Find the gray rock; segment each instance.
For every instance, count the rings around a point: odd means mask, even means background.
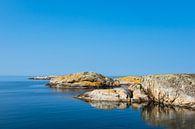
[[[166,74],[164,75],[158,75],[144,76],[143,78],[143,82],[141,83],[144,89],[144,90],[151,100],[155,102],[160,103],[167,105],[171,105],[183,107],[191,108],[195,109],[195,74]]]
[[[149,101],[149,97],[148,96],[144,90],[144,89],[141,84],[133,84],[135,85],[130,85],[128,88],[128,89],[132,94],[131,102],[133,103],[137,103],[148,102]]]
[[[126,90],[123,88],[115,88],[113,89],[100,89],[87,92],[76,97],[77,98],[82,99],[88,101],[108,101],[123,102],[130,102],[131,98],[131,93],[127,90]]]

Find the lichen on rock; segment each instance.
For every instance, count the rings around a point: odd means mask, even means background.
[[[82,73],[68,74],[70,75],[60,76],[56,77],[50,80],[49,84],[51,87],[60,88],[95,88],[108,87],[112,87],[114,82],[113,79],[110,78],[94,72],[80,72]]]
[[[141,84],[142,80],[142,77],[140,76],[126,76],[124,77],[123,77],[115,79],[115,83],[117,83],[119,85],[128,85]]]
[[[83,72],[79,73],[71,74],[68,75],[55,77],[50,80],[49,85],[56,88],[102,88],[100,89],[87,92],[76,97],[90,101],[124,101],[134,103],[138,103],[150,101],[161,104],[168,105],[176,106],[195,109],[195,74],[167,74],[157,75],[135,76],[129,76],[118,78],[114,80],[113,79],[94,72]],[[119,88],[109,89],[117,86],[117,87],[121,86],[124,88]],[[125,84],[127,88],[123,87]]]
[[[142,85],[144,89],[147,93],[151,100],[157,103],[161,103],[161,104],[178,106],[183,107],[191,108],[195,109],[195,74],[167,74],[163,75],[156,75],[144,76],[143,79]]]

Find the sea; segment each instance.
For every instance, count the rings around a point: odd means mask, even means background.
[[[65,89],[61,89],[51,88],[46,85],[48,81],[33,80],[29,80],[27,76],[0,76],[0,129],[195,129],[195,112],[185,109],[178,109],[167,107],[163,107],[154,105],[140,104],[134,104],[114,102],[87,102],[74,98],[76,96],[86,91],[85,90]]]

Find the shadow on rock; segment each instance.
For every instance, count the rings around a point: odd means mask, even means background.
[[[161,127],[168,129],[195,129],[195,111],[187,109],[175,107],[166,107],[158,105],[154,105],[150,104],[151,105],[145,106],[142,110],[142,116],[143,120],[151,125]]]

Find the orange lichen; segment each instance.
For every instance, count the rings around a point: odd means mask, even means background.
[[[94,82],[86,81],[83,81],[75,83],[76,85],[78,83],[80,85],[93,86],[102,86],[102,83],[100,82]]]
[[[142,82],[142,78],[138,76],[127,76],[125,77],[119,78],[116,80],[127,82],[125,83],[136,84],[140,84]]]
[[[105,89],[101,90],[98,90],[106,93],[111,93],[115,94],[116,92],[116,90],[112,89]]]

